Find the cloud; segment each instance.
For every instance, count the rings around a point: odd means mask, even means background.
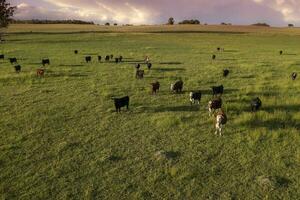
[[[183,0],[101,0],[42,0],[38,1],[32,0],[11,0],[13,4],[18,5],[19,8],[15,18],[24,19],[30,19],[34,18],[45,19],[78,19],[90,21],[94,21],[97,23],[111,22],[137,24],[146,24],[165,23],[170,16],[174,17],[178,21],[185,19],[189,19],[193,18],[198,19],[202,22],[211,23],[230,22],[234,24],[249,24],[259,22],[266,22],[275,25],[286,25],[286,23],[300,23],[300,1],[296,0]]]

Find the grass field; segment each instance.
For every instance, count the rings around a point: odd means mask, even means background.
[[[293,71],[300,73],[300,29],[264,29],[249,27],[237,27],[238,31],[215,26],[213,31],[205,28],[196,32],[186,27],[177,27],[173,33],[170,27],[165,33],[156,33],[148,26],[149,31],[112,31],[108,33],[95,32],[77,33],[89,29],[79,26],[64,29],[60,26],[56,34],[54,26],[35,26],[32,33],[23,25],[14,25],[8,31],[6,42],[0,44],[0,53],[10,57],[17,57],[23,71],[17,75],[7,59],[0,62],[0,199],[252,199],[300,199],[300,82],[291,80],[290,75]],[[211,98],[210,86],[223,84],[225,88],[224,107],[229,119],[222,137],[214,135],[214,119],[208,116],[207,103]],[[152,71],[146,71],[144,80],[136,80],[134,64],[146,56],[150,55],[153,65]],[[111,97],[129,95],[131,99],[130,110],[116,114]],[[103,56],[108,54],[121,55],[126,59],[124,63],[98,63],[95,58],[98,54]],[[189,106],[189,91],[200,89],[204,94],[200,106]],[[50,58],[52,64],[46,67],[45,78],[37,78],[35,72],[40,66],[41,58]],[[184,81],[184,93],[172,94],[169,90],[169,85],[180,78]],[[249,101],[258,95],[263,103],[262,111],[250,113]],[[161,91],[156,95],[151,95],[150,83],[157,80],[161,83]],[[83,62],[85,55],[92,55],[94,60],[90,65]],[[225,67],[232,71],[228,78],[222,78],[222,71]],[[217,54],[217,60],[211,61],[211,54]],[[224,47],[225,51],[217,52],[216,47]],[[79,49],[79,56],[73,53],[74,49]],[[279,50],[284,50],[284,55],[279,56]]]

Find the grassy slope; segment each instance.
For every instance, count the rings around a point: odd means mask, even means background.
[[[0,53],[20,58],[24,71],[17,76],[7,61],[0,61],[0,194],[3,199],[67,198],[130,199],[227,199],[234,198],[243,199],[282,198],[299,199],[300,177],[299,166],[300,162],[299,137],[300,103],[299,80],[293,82],[288,78],[292,71],[300,72],[299,47],[300,40],[298,36],[275,34],[147,34],[115,33],[107,34],[92,33],[65,35],[61,34],[9,35],[7,43],[1,45]],[[213,135],[213,119],[209,118],[206,108],[210,95],[204,95],[200,107],[189,107],[188,91],[198,89],[208,93],[209,86],[223,83],[227,91],[223,98],[229,119],[223,138]],[[112,54],[123,55],[127,61],[138,60],[149,54],[154,63],[154,70],[146,72],[146,79],[138,81],[134,79],[134,68],[132,63],[119,64],[95,63],[87,65],[83,63],[83,56],[87,54]],[[129,94],[131,98],[131,108],[129,112],[115,114],[110,97],[114,95],[120,96]],[[42,57],[49,57],[52,62],[44,79],[36,79],[35,72]],[[251,97],[261,96],[264,109],[256,114],[249,113],[248,103]],[[185,81],[184,94],[176,95],[169,93],[169,84],[180,77]],[[158,79],[163,87],[157,96],[150,95],[149,83]],[[157,159],[155,153],[160,150],[171,152],[172,159]],[[226,67],[233,71],[228,79],[221,78],[221,70]],[[284,49],[286,53],[298,55],[278,56],[279,49]],[[227,51],[220,53],[214,52],[217,46],[224,47]],[[217,53],[217,60],[212,63],[211,58],[212,53]],[[81,54],[77,56],[72,53],[74,49],[79,49]]]

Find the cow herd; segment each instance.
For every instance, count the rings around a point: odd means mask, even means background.
[[[224,92],[224,86],[222,85],[211,87],[212,91],[213,98],[208,102],[208,106],[209,116],[215,115],[215,126],[216,130],[215,134],[222,135],[222,128],[227,122],[227,117],[222,107],[222,96]],[[120,112],[122,107],[129,109],[129,105],[130,97],[126,96],[121,98],[112,98],[114,102],[115,108],[117,112]],[[189,98],[191,105],[196,104],[200,105],[202,95],[201,91],[193,91],[189,93]],[[183,90],[184,81],[183,83],[182,79],[170,84],[170,91],[174,93],[181,93]],[[252,99],[250,103],[251,111],[254,112],[259,110],[262,106],[262,102],[259,97],[255,97],[257,98]],[[36,69],[37,76],[42,77],[45,73],[45,66],[50,64],[50,59],[46,58],[41,61],[43,68]],[[145,71],[141,69],[141,63],[137,63],[135,66],[136,70],[136,79],[144,79]],[[21,66],[18,62],[17,58],[9,58],[9,62],[13,65],[16,73],[21,73]],[[105,55],[105,61],[108,62],[114,60],[115,63],[119,63],[123,61],[123,57],[121,56],[114,58],[114,55]],[[158,81],[151,83],[152,94],[156,94],[160,89],[161,84]],[[151,70],[152,64],[148,56],[147,56],[144,61],[148,69]],[[228,77],[230,72],[228,69],[223,69],[223,77]],[[92,62],[92,56],[85,56],[85,62],[88,63]],[[292,80],[296,80],[297,76],[297,72],[293,72],[291,76]],[[102,56],[98,56],[98,62],[102,62]],[[224,51],[223,48],[218,47],[216,51]],[[0,60],[4,60],[5,56],[0,54]],[[78,50],[74,50],[74,54],[78,54],[80,52]],[[212,55],[212,59],[215,60],[216,59],[216,55]],[[284,51],[280,51],[279,54],[282,55]]]
[[[16,73],[20,73],[22,69],[21,65],[18,63],[18,59],[15,57],[8,59],[11,65],[13,65]],[[39,68],[36,70],[37,76],[43,76],[45,72],[45,69],[41,68]],[[46,65],[50,65],[50,60],[48,59],[42,59],[41,65],[42,64],[44,68],[45,66]],[[0,56],[0,60],[4,60],[5,59],[5,55],[1,54]]]
[[[208,106],[209,116],[215,115],[215,130],[216,128],[215,134],[219,134],[221,137],[223,127],[227,122],[227,116],[222,107],[222,96],[224,92],[224,88],[223,84],[218,86],[211,86],[213,98],[208,102]],[[119,98],[114,98],[115,105],[117,113],[121,111],[121,107],[128,107],[129,103],[129,96]],[[189,95],[191,105],[196,104],[200,105],[202,95],[201,91],[192,91]],[[174,93],[181,93],[183,90],[184,81],[183,83],[182,79],[170,84],[170,91]],[[260,98],[256,97],[249,102],[252,113],[257,111],[262,107],[262,102]],[[135,65],[136,71],[136,78],[141,80],[144,76],[144,70],[141,70],[141,64],[139,63]],[[157,81],[150,84],[152,88],[152,94],[157,94],[160,88],[160,83]],[[223,77],[225,78],[229,76],[230,72],[228,69],[223,69]],[[149,56],[145,61],[149,70],[151,69],[152,65],[149,61]],[[294,72],[291,76],[292,80],[296,80],[298,74]],[[217,48],[218,51],[224,51],[224,48]],[[214,60],[216,59],[216,55],[212,55],[212,59]],[[280,55],[282,55],[284,51],[280,51]]]

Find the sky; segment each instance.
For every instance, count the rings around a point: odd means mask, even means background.
[[[173,17],[178,22],[185,19],[198,19],[201,23],[216,24],[223,22],[241,25],[245,25],[260,22],[264,22],[274,26],[285,26],[290,22],[300,27],[300,0],[7,0],[13,5],[19,7],[15,16],[16,19],[47,19],[51,20],[62,19],[76,19],[88,21],[93,21],[100,24],[107,22],[123,24],[159,24],[166,23],[169,17]]]

